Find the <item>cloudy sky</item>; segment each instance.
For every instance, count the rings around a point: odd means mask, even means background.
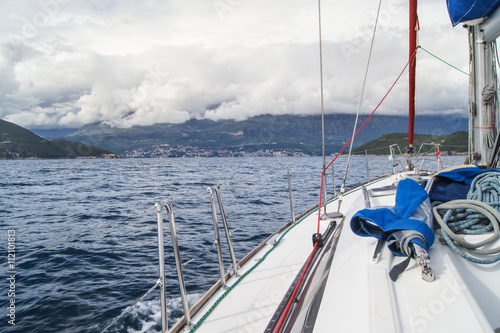
[[[243,119],[260,114],[319,114],[321,110],[319,65],[318,0],[66,0],[1,0],[0,5],[0,118],[30,128],[76,128],[88,123],[102,121],[122,127],[168,122],[179,123],[194,118],[223,119]],[[353,113],[357,111],[378,0],[323,0],[322,5],[325,113]],[[371,113],[407,62],[408,0],[385,0],[382,6],[362,113]],[[467,76],[443,64],[424,52],[419,51],[417,113],[466,113]],[[467,41],[466,30],[460,27],[452,28],[447,15],[445,0],[419,0],[420,44],[426,49],[464,70],[468,70]],[[378,112],[402,115],[407,113],[407,84],[405,76]]]

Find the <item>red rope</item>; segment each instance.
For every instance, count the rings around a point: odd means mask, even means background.
[[[317,243],[315,243],[313,250],[310,255],[305,267],[295,288],[289,300],[280,320],[274,333],[279,332],[282,326],[286,316],[297,293],[301,283],[310,264],[314,253],[317,247]]]
[[[328,165],[325,170],[329,168],[342,153],[352,141],[354,137],[356,137],[361,130],[371,118],[381,105],[387,97],[401,77],[418,50],[418,46],[414,52],[412,57],[406,64],[403,69],[394,82],[390,88],[370,115],[355,133],[353,137],[349,140]],[[318,223],[317,232],[320,233],[320,223],[321,209],[323,190],[323,186],[324,170],[321,177],[321,190],[318,209]]]
[[[351,142],[354,137],[356,137],[361,130],[366,124],[378,109],[383,102],[392,90],[403,74],[411,61],[415,55],[418,49],[418,46],[413,53],[413,55],[408,61],[401,72],[396,79],[390,88],[373,111],[370,115],[355,133],[353,137],[349,140],[328,165],[325,169],[325,171],[330,167]],[[309,266],[312,259],[312,256],[318,244],[316,243],[306,265],[306,266],[292,295],[282,316],[275,331],[278,333],[288,312],[302,280]],[[321,209],[323,189],[324,170],[321,175],[320,197],[319,201],[318,210],[318,221],[317,232],[320,233],[320,223]]]
[[[383,102],[392,90],[401,77],[408,66],[411,60],[412,59],[410,59],[405,66],[395,81],[379,103],[374,110],[370,115],[355,133],[354,137],[358,136],[357,135],[370,119],[378,109]],[[327,170],[334,162],[351,142],[353,138],[351,138],[340,151],[332,161],[326,168]],[[413,58],[418,50],[418,46],[413,53]]]

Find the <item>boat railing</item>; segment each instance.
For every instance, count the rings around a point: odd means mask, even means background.
[[[433,159],[428,157],[434,154],[436,161],[437,165],[437,169],[438,171],[444,169],[444,167],[441,159],[440,148],[440,144],[436,143],[422,143],[418,151],[419,156],[423,157],[422,158],[422,162],[420,169],[422,169],[423,163],[427,160],[431,160]],[[426,147],[430,148],[425,152],[424,153],[424,148],[428,148]],[[431,151],[434,150],[434,152]]]
[[[227,280],[233,276],[238,276],[239,265],[236,258],[229,227],[221,197],[221,186],[208,187],[210,198],[215,239],[214,243],[208,248],[201,249],[200,254],[182,264],[178,241],[176,224],[172,204],[180,199],[157,203],[152,207],[137,213],[88,231],[27,254],[18,258],[18,262],[39,253],[75,240],[122,222],[150,214],[154,210],[156,210],[159,275],[157,281],[138,299],[134,303],[127,307],[104,328],[101,333],[106,332],[128,313],[139,303],[143,301],[156,289],[160,288],[160,297],[162,328],[162,332],[177,332],[179,326],[188,327],[192,326],[191,318],[199,309],[199,305],[194,305],[191,309],[188,303],[183,268],[214,246],[217,248],[218,262],[221,279],[210,289],[225,290]],[[167,312],[167,281],[165,261],[165,244],[164,233],[165,213],[167,215],[178,280],[182,305],[184,315],[169,331]],[[219,230],[218,216],[220,216],[225,233],[231,262],[231,268],[227,273],[224,266]],[[296,223],[293,209],[293,204],[290,171],[288,170],[289,195],[292,217],[292,223]],[[247,256],[240,263],[248,261]],[[234,234],[238,229],[232,231]]]
[[[152,211],[156,207],[157,210],[162,207],[155,206],[117,220],[79,234],[34,251],[19,257],[16,260],[17,265],[26,259],[41,253],[42,253],[84,237],[123,222],[132,220],[145,215]],[[158,287],[165,289],[164,260],[162,266],[160,263],[160,271],[164,273],[160,275],[160,277],[154,285],[142,296],[131,305],[127,307],[124,311],[102,330],[101,333],[105,332],[121,319],[125,315],[132,310],[133,307],[144,300],[148,296]],[[163,247],[160,253],[160,258],[164,258]],[[158,218],[158,223],[159,227],[163,228],[163,223],[160,224],[160,218]],[[163,242],[163,236],[158,239],[159,244]],[[6,262],[4,263],[0,263],[0,267],[5,266],[9,263]],[[165,312],[165,320],[166,318],[166,310]],[[162,231],[160,235],[163,235]]]
[[[183,273],[176,233],[175,222],[171,203],[157,203],[155,206],[157,210],[158,220],[158,247],[160,271],[161,301],[162,327],[162,332],[169,332],[166,303],[165,274],[163,235],[163,212],[162,207],[165,207],[168,213],[173,248],[176,261],[176,265],[184,313],[184,317],[182,317],[172,329],[172,331],[178,331],[178,327],[191,328],[191,314],[198,310],[196,305],[190,309],[187,300],[186,291]],[[213,285],[223,290],[227,288],[226,284],[227,278],[233,276],[238,277],[239,264],[237,262],[231,238],[231,234],[224,209],[221,196],[221,186],[215,186],[207,188],[210,198],[215,240],[214,244],[217,250],[220,279],[219,283]],[[232,271],[226,273],[224,266],[219,230],[218,215],[220,216],[225,233],[229,252],[231,260]],[[293,210],[293,203],[290,173],[288,168],[288,177],[289,193],[292,216],[292,223],[296,223]]]
[[[174,251],[175,261],[184,315],[185,327],[191,327],[191,313],[187,298],[186,289],[183,271],[183,265],[181,261],[174,216],[171,202],[165,203],[156,203],[157,216],[158,222],[158,248],[159,258],[160,276],[159,280],[161,289],[160,301],[161,305],[162,332],[168,332],[167,304],[166,300],[164,251],[163,226],[164,221],[163,208],[167,211],[173,250]],[[214,244],[217,250],[220,275],[221,288],[226,289],[226,274],[224,266],[217,215],[220,215],[227,240],[228,248],[232,264],[232,270],[229,276],[237,276],[239,267],[235,255],[230,232],[224,209],[220,192],[220,186],[214,186],[207,189],[210,195],[215,240]],[[218,205],[219,210],[217,213],[216,200]]]
[[[219,210],[225,233],[232,264],[232,275],[237,275],[239,267],[237,263],[231,239],[231,234],[228,225],[224,210],[220,193],[220,186],[216,186],[214,187],[209,187],[207,190],[210,194],[212,214],[214,229],[215,240],[215,244],[217,248],[219,267],[221,278],[222,287],[225,288],[226,284],[225,276],[226,274],[224,266],[221,246],[219,230],[217,216],[217,211],[215,203],[216,199],[219,206]]]
[[[404,170],[403,164],[404,165],[406,164],[402,158],[404,155],[401,150],[398,144],[393,144],[389,146],[390,153],[389,157],[392,163],[392,173],[393,175],[396,171],[396,166],[398,166],[398,165]],[[399,153],[399,155],[396,151],[396,147]],[[399,159],[399,163],[395,162]]]
[[[178,242],[174,216],[171,203],[168,202],[164,203],[158,203],[155,205],[157,213],[158,227],[158,248],[159,256],[160,278],[160,285],[161,289],[160,294],[162,325],[162,332],[168,332],[168,325],[166,301],[166,293],[164,252],[163,223],[164,223],[163,208],[167,211],[172,242],[180,291],[184,314],[188,326],[191,326],[191,321],[183,272]]]
[[[437,163],[436,171],[444,169],[443,163],[442,163],[439,143],[422,143],[418,150],[414,149],[415,153],[411,152],[402,152],[398,144],[389,145],[390,154],[390,158],[392,161],[392,173],[395,173],[397,165],[401,167],[401,171],[416,169],[419,170],[424,170],[424,163],[428,162]],[[426,164],[425,168],[429,168],[430,166]]]

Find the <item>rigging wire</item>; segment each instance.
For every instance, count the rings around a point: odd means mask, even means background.
[[[348,157],[346,164],[346,169],[345,169],[343,181],[341,187],[341,192],[340,194],[342,198],[345,191],[345,185],[347,180],[347,176],[348,172],[354,139],[356,135],[356,130],[358,122],[366,85],[367,78],[371,60],[374,42],[378,23],[382,0],[380,0],[379,3],[376,17],[372,36],[369,53],[367,64],[365,72],[364,79],[357,112],[352,136],[350,141],[350,145]],[[340,211],[341,204],[343,199],[340,199],[338,203],[338,211]]]
[[[325,131],[324,108],[324,96],[323,73],[323,56],[322,45],[321,10],[321,4],[320,0],[318,0],[318,14],[319,18],[318,22],[319,28],[319,42],[320,64],[320,85],[321,105],[322,127],[322,141],[323,171],[323,177],[325,176],[326,164],[325,138]],[[326,194],[326,185],[325,187],[325,196]],[[325,207],[325,214],[326,212],[326,205]]]
[[[432,53],[427,50],[420,45],[418,45],[417,48],[419,48],[435,58],[446,64],[451,67],[468,76],[470,76],[470,74],[462,70],[446,61]]]
[[[324,169],[326,163],[325,152],[325,141],[324,118],[324,100],[323,77],[323,73],[322,44],[322,40],[321,17],[321,7],[320,0],[318,0],[318,5],[319,27],[319,38],[320,60],[320,82],[321,86],[320,90],[321,100],[322,124],[322,139],[323,163],[323,167]]]
[[[397,83],[405,71],[409,64],[411,60],[411,58],[406,64],[392,85],[383,97],[379,103],[368,117],[356,132],[354,136],[357,136],[361,130],[367,123],[385,100]],[[327,166],[327,170],[343,152],[351,142],[352,138],[351,138],[337,154],[333,159]],[[414,53],[413,57],[416,54]]]
[[[406,64],[392,85],[372,112],[369,116],[355,133],[354,137],[358,135],[359,133],[379,108],[384,101],[402,76],[416,52],[417,50],[416,48],[413,55]],[[327,170],[343,152],[351,142],[352,137],[344,146],[335,156],[331,162],[330,162],[326,168]],[[322,194],[320,193],[319,205],[319,209],[321,209],[322,201]],[[320,214],[318,214],[318,226],[320,223]],[[322,180],[323,178],[323,172],[322,174]]]

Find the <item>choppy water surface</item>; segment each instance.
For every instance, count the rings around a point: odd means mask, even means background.
[[[15,262],[15,296],[9,295],[8,266],[0,266],[1,291],[0,332],[100,332],[155,284],[158,278],[157,222],[154,204],[172,199],[182,260],[186,262],[201,253],[199,257],[184,269],[188,296],[192,305],[217,279],[218,271],[216,253],[213,243],[213,225],[207,186],[221,185],[221,193],[238,260],[275,230],[291,219],[287,173],[289,166],[291,177],[296,215],[318,203],[322,159],[315,157],[283,158],[140,159],[104,160],[44,160],[0,161],[0,249],[3,254],[0,263],[7,263],[8,230],[15,230],[15,253],[17,258],[97,228],[117,222],[113,225]],[[110,332],[160,332],[159,290],[155,290],[107,331]],[[182,315],[181,306],[169,233],[167,227],[165,233],[169,319],[174,320]],[[354,157],[351,162],[349,187],[367,180],[365,157]],[[386,157],[369,157],[371,179],[391,172],[391,166]],[[337,186],[345,167],[345,157],[335,164]],[[7,306],[15,299],[15,326],[10,325]],[[443,157],[445,167],[462,162],[463,157]],[[435,169],[437,164],[434,160],[426,167]],[[333,192],[330,177],[329,192]]]

